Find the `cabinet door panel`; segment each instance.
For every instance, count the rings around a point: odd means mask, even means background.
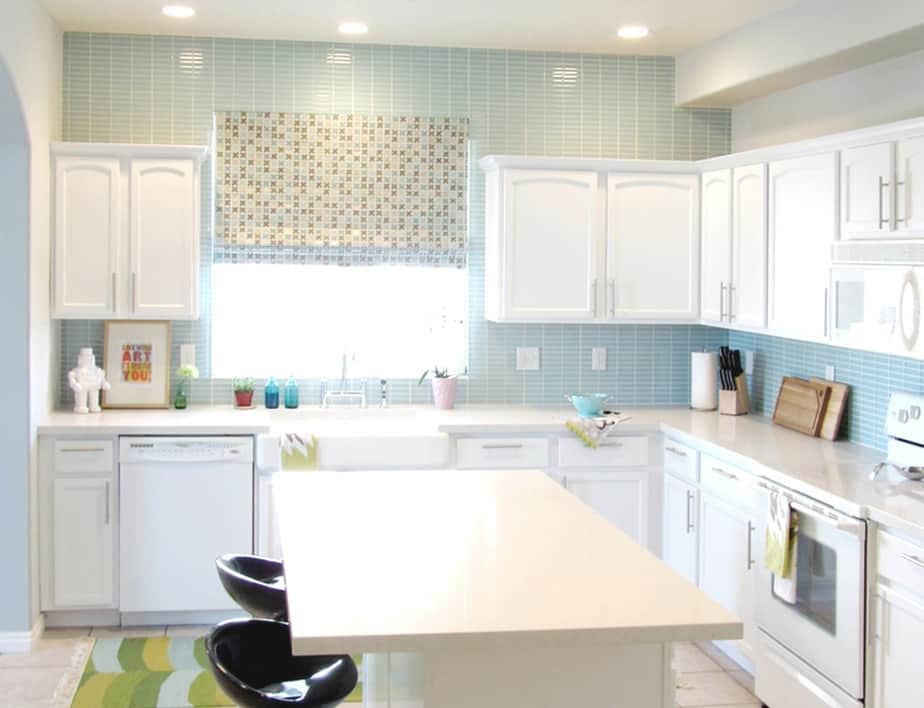
[[[757,328],[766,327],[767,283],[767,187],[766,166],[761,164],[738,168],[733,171],[732,264],[732,288],[729,299],[729,319],[734,324]]]
[[[897,146],[897,175],[895,219],[897,231],[903,236],[924,236],[924,136],[900,140]]]
[[[108,607],[114,605],[113,568],[113,550],[114,528],[112,517],[111,479],[106,478],[58,478],[53,483],[53,602],[57,608],[78,607]]]
[[[732,242],[731,237],[731,214],[732,204],[731,181],[731,170],[725,169],[702,174],[702,289],[701,296],[702,318],[707,321],[716,322],[725,322],[728,316],[727,299],[731,276]]]
[[[699,210],[698,177],[693,175],[611,174],[608,178],[607,221],[607,268],[608,314],[616,319],[661,320],[684,320],[697,319],[699,314]]]
[[[503,256],[504,264],[503,291],[506,319],[526,321],[591,321],[598,315],[600,239],[598,175],[592,172],[540,170],[508,170],[504,173]]]
[[[921,697],[920,672],[921,667],[920,650],[921,637],[924,637],[924,600],[877,583],[874,591],[871,624],[872,670],[871,683],[870,708],[887,708],[918,705]]]
[[[855,238],[888,237],[891,225],[892,163],[892,143],[882,143],[843,150],[841,154],[841,236],[846,239]]]
[[[836,153],[820,155],[771,163],[769,167],[769,287],[768,328],[780,334],[799,337],[820,338],[827,336],[827,311],[830,247],[835,237],[837,217]]]
[[[131,255],[131,310],[134,315],[143,317],[188,318],[197,316],[198,302],[197,277],[199,245],[198,240],[198,198],[195,160],[189,159],[135,159],[131,165],[130,245]]]
[[[697,584],[698,524],[698,493],[696,488],[670,475],[664,476],[663,561],[694,584]]]
[[[54,316],[59,317],[110,317],[116,310],[118,248],[121,231],[121,174],[119,160],[114,158],[60,157],[55,159],[54,214]]]
[[[642,545],[648,546],[648,498],[647,475],[645,471],[608,471],[584,472],[577,474],[564,474],[564,485],[581,500]]]

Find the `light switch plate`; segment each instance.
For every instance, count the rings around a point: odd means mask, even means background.
[[[597,371],[601,371],[606,370],[607,364],[607,351],[605,347],[592,347],[592,370]]]
[[[834,366],[825,366],[825,379],[832,381],[836,380],[836,371]]]
[[[756,355],[754,351],[744,351],[744,370],[747,375],[753,375],[754,371],[754,364]]]
[[[195,365],[196,361],[196,344],[180,344],[180,366]]]
[[[522,371],[538,370],[540,367],[540,351],[538,347],[517,347],[516,352],[516,369]]]

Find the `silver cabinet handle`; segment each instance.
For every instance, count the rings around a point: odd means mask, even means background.
[[[488,450],[503,449],[519,449],[523,448],[523,444],[519,443],[503,443],[489,444],[487,443],[482,445],[482,449]]]
[[[910,201],[907,189],[905,189],[905,203],[902,211],[903,217],[898,217],[898,207],[899,203],[898,196],[898,191],[899,187],[905,188],[906,184],[905,180],[899,181],[896,175],[895,181],[893,209],[896,224],[905,224],[907,219],[908,212],[908,208]]]
[[[724,320],[726,315],[724,307],[725,301],[726,284],[723,280],[720,283],[720,321]]]
[[[735,321],[734,308],[734,293],[736,292],[736,288],[730,283],[728,285],[728,318],[729,322]]]
[[[668,446],[663,449],[669,452],[682,457],[686,457],[688,452],[672,447],[673,446]]]
[[[562,477],[561,484],[563,488],[567,489],[568,484],[568,480],[567,475],[563,475]]]
[[[693,491],[688,490],[686,493],[687,500],[686,507],[687,518],[686,527],[686,533],[689,534],[694,531],[694,527],[692,518],[693,516],[693,503],[695,496]]]
[[[748,521],[747,536],[747,570],[751,570],[755,562],[753,559],[752,546],[752,539],[755,528],[751,521]]]
[[[66,453],[101,453],[105,452],[104,448],[98,447],[92,448],[61,448],[59,452]]]
[[[597,315],[597,280],[596,278],[592,280],[591,285],[592,309],[592,313],[595,318]]]
[[[883,190],[891,184],[884,180],[883,176],[879,176],[878,181],[879,181],[878,200],[878,207],[879,229],[883,229],[883,226],[889,224],[890,220],[889,218],[883,216]]]
[[[738,480],[738,476],[722,468],[713,466],[712,471],[716,472],[730,479],[734,480]]]
[[[624,447],[624,443],[616,441],[604,441],[599,442],[599,447],[608,447],[619,448]]]
[[[110,524],[110,488],[111,484],[109,480],[106,480],[105,485],[105,524],[108,525]]]
[[[924,561],[918,557],[907,553],[902,553],[901,558],[906,561],[924,570]]]
[[[609,284],[609,291],[610,295],[609,300],[610,316],[615,317],[616,304],[615,299],[615,280],[610,279]]]

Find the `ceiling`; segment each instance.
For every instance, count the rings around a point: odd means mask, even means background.
[[[745,24],[794,4],[794,0],[575,0],[341,0],[121,0],[43,0],[64,30],[332,41],[348,39],[337,33],[336,26],[347,19],[367,22],[371,31],[359,41],[394,44],[674,55],[729,32]],[[623,24],[648,24],[653,34],[641,41],[617,40],[616,29]],[[190,20],[171,20],[160,14],[162,4],[187,3],[195,8],[198,14]]]

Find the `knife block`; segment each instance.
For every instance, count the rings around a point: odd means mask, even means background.
[[[723,390],[719,391],[719,413],[723,415],[728,415],[737,416],[749,413],[749,401],[746,378],[744,372],[735,378],[735,390]]]

